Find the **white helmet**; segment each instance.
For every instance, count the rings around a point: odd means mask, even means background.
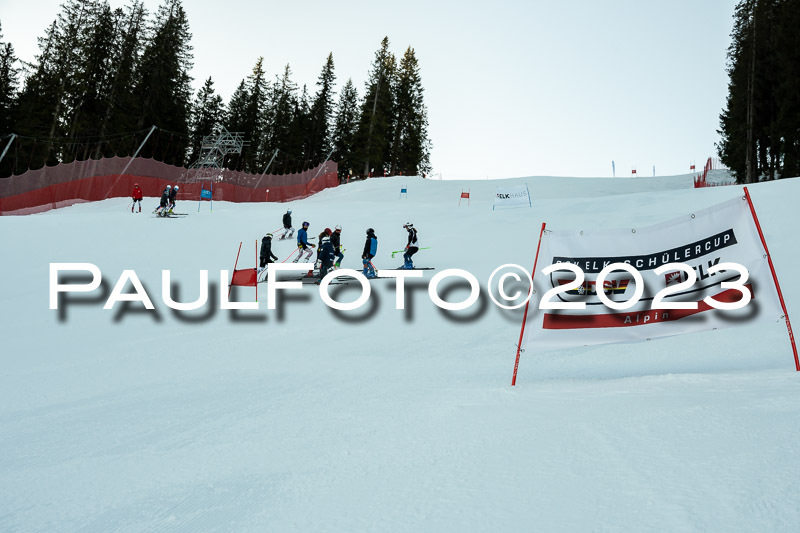
[[[174,188],[175,190],[179,190],[179,186],[177,184]]]
[[[171,189],[171,185],[167,185],[166,187],[167,189]]]
[[[339,225],[336,225],[335,227],[335,231],[339,231],[339,233],[342,229],[343,228]]]
[[[408,222],[403,225],[404,228],[413,228],[413,224],[410,222]]]

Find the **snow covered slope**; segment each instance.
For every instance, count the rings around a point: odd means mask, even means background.
[[[404,221],[414,222],[426,247],[415,256],[416,265],[470,270],[484,285],[493,268],[508,262],[532,267],[539,228],[642,227],[741,195],[741,186],[692,189],[692,175],[659,178],[605,179],[538,177],[498,181],[431,181],[414,178],[375,179],[339,187],[291,204],[213,204],[179,203],[186,219],[163,220],[127,211],[127,198],[79,205],[34,216],[0,218],[0,531],[560,531],[795,531],[800,521],[800,458],[800,384],[784,324],[747,326],[644,343],[523,354],[517,388],[509,387],[522,312],[501,311],[485,297],[465,312],[444,313],[429,300],[424,284],[409,284],[405,311],[394,309],[394,283],[375,280],[369,304],[353,312],[332,312],[311,286],[282,299],[278,310],[266,310],[265,285],[259,285],[259,311],[219,311],[219,269],[232,269],[239,242],[244,241],[240,266],[253,266],[256,239],[281,226],[281,213],[292,207],[295,226],[308,219],[311,236],[337,224],[343,225],[344,267],[359,268],[366,227],[374,227],[380,241],[376,267],[398,267],[403,259],[389,255],[405,245]],[[796,209],[800,180],[784,180],[750,187],[792,317],[800,317]],[[96,263],[104,275],[104,287],[57,310],[48,309],[50,262]],[[182,302],[197,298],[200,269],[209,269],[213,300],[200,311],[176,313],[161,302],[161,269],[170,269]],[[145,313],[138,303],[102,310],[105,299],[124,269],[135,270],[157,308]],[[495,186],[527,182],[533,198],[533,209],[491,211]],[[294,243],[277,240],[273,248],[281,260],[291,253]],[[338,300],[355,299],[356,288],[340,286]],[[465,298],[465,287],[448,287],[450,301]],[[252,300],[252,288],[236,288],[235,299]],[[470,189],[471,205],[458,207],[460,191]]]

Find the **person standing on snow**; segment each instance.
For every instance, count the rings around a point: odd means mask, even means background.
[[[292,221],[291,217],[292,211],[288,210],[283,216],[283,220],[284,232],[279,239],[281,240],[292,237],[294,233],[294,229],[292,226]]]
[[[259,274],[265,270],[266,266],[270,263],[277,261],[278,257],[273,254],[271,250],[271,247],[273,235],[272,233],[268,233],[262,238],[262,242],[260,250],[260,261]]]
[[[143,197],[143,193],[138,183],[134,183],[134,188],[132,194],[133,203],[131,209],[132,214],[137,202],[139,202],[138,207],[138,212],[141,212],[141,204]]]
[[[412,259],[412,256],[419,251],[419,243],[417,231],[411,222],[408,222],[402,226],[408,231],[408,240],[403,257],[404,261],[403,269],[413,269],[414,267]]]
[[[332,267],[336,256],[330,237],[326,235],[321,240],[319,248],[319,255],[320,265],[319,280],[315,283],[319,284],[321,280],[325,277]]]
[[[308,262],[312,254],[312,249],[316,246],[308,243],[307,231],[309,226],[309,222],[305,221],[302,224],[302,228],[297,233],[297,237],[298,255],[293,262],[298,263],[304,253],[308,253],[304,262]]]
[[[362,254],[363,274],[368,278],[376,278],[377,276],[375,268],[371,261],[377,253],[377,247],[378,241],[373,228],[368,228],[366,232],[367,234],[364,250]]]
[[[160,216],[166,216],[166,210],[169,199],[171,192],[171,185],[167,185],[165,189],[162,193],[159,206],[156,210],[156,214]]]
[[[341,266],[341,262],[344,256],[342,252],[341,245],[341,235],[342,227],[338,224],[330,237],[331,243],[335,251],[336,261],[334,265],[337,269]]]
[[[172,189],[169,195],[169,204],[168,213],[172,213],[176,203],[176,199],[178,192],[179,188],[178,184],[172,188]]]
[[[326,228],[319,234],[318,239],[319,246],[317,249],[317,253],[316,257],[315,266],[320,263],[320,255],[322,247],[322,240],[327,237],[330,238],[332,232],[330,228]]]

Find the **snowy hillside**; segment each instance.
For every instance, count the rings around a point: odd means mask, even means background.
[[[516,388],[509,387],[523,312],[500,310],[485,297],[465,312],[443,312],[429,300],[424,282],[444,268],[466,268],[485,285],[491,271],[506,262],[532,267],[541,222],[551,228],[642,227],[742,195],[741,186],[692,189],[692,175],[670,177],[601,179],[540,177],[495,181],[432,181],[415,178],[376,179],[338,187],[290,204],[236,204],[179,202],[187,218],[167,220],[130,212],[125,198],[72,206],[38,215],[0,218],[0,365],[0,531],[796,531],[800,520],[800,392],[786,328],[783,324],[738,327],[641,343],[523,354]],[[286,208],[292,208],[295,228],[307,219],[311,235],[338,224],[343,227],[344,267],[359,268],[366,227],[375,228],[379,243],[376,268],[399,267],[407,220],[415,224],[425,247],[415,258],[416,265],[434,267],[421,282],[408,282],[406,310],[395,310],[395,285],[391,280],[374,280],[369,303],[357,311],[335,312],[324,305],[313,285],[283,295],[277,310],[266,309],[266,284],[259,285],[259,311],[219,310],[219,269],[232,269],[240,241],[244,241],[239,267],[254,267],[256,240],[279,227]],[[800,325],[796,204],[800,179],[749,186],[786,297],[789,315]],[[104,273],[102,288],[49,310],[49,263],[92,262]],[[154,313],[135,303],[102,309],[121,272],[134,269],[156,307]],[[161,271],[171,269],[175,300],[192,302],[199,294],[199,270],[209,269],[211,302],[199,311],[175,312],[161,301]],[[533,208],[491,211],[496,185],[529,184]],[[330,287],[340,301],[352,300],[359,294],[353,285]],[[293,241],[276,241],[273,248],[282,261],[293,250]],[[464,299],[466,287],[441,285],[449,300]],[[235,288],[235,300],[252,301],[253,288]],[[461,191],[470,191],[470,205],[458,205]],[[146,211],[158,203],[145,198]]]

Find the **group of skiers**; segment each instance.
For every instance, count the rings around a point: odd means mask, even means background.
[[[154,212],[159,216],[165,216],[173,212],[173,210],[176,204],[176,200],[179,189],[179,185],[172,186],[168,184],[162,193],[159,206]],[[139,184],[135,182],[132,194],[133,202],[131,206],[131,212],[134,213],[134,210],[138,202],[138,212],[141,213],[142,208],[143,192]]]
[[[156,214],[159,216],[166,216],[172,213],[176,204],[176,200],[179,189],[178,185],[173,186],[167,185],[162,193],[159,206],[156,210]]]
[[[319,278],[322,279],[331,269],[339,268],[344,257],[341,241],[342,226],[336,225],[334,231],[327,227],[319,234],[318,239],[317,255],[315,265],[319,265]],[[378,239],[373,228],[367,228],[366,233],[366,239],[362,255],[363,274],[368,278],[376,278],[377,274],[372,260],[377,254]],[[303,262],[308,262],[313,254],[314,244],[309,243],[308,231],[310,223],[305,220],[297,234],[296,242],[298,254],[292,262],[298,263],[305,256]],[[403,269],[414,269],[412,257],[419,249],[419,240],[417,232],[412,223],[408,222],[402,226],[408,233],[408,239],[404,252],[404,262]],[[261,240],[259,275],[268,264],[278,260],[271,250],[273,234],[268,232]],[[291,219],[292,211],[288,210],[283,216],[283,232],[278,240],[290,238],[295,234]]]

